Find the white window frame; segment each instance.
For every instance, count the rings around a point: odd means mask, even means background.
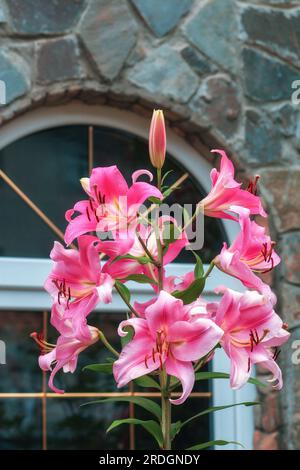
[[[2,127],[1,132],[0,150],[18,139],[39,131],[51,128],[68,125],[81,124],[109,127],[126,131],[147,139],[149,127],[149,121],[130,112],[106,106],[90,106],[74,101],[66,105],[55,107],[46,107],[32,111],[23,116],[19,117]],[[43,288],[43,284],[51,268],[51,261],[47,259],[20,258],[0,257],[0,310],[49,310],[51,306],[50,298]],[[234,407],[213,414],[214,439],[224,439],[230,441],[240,441],[248,450],[253,448],[254,421],[252,408],[240,407]],[[189,171],[208,193],[210,187],[210,179],[209,175],[211,168],[205,159],[170,129],[168,129],[168,151],[174,158]],[[240,390],[232,390],[227,380],[213,380],[213,406],[254,400],[256,394],[255,387],[248,384]],[[237,280],[226,275],[215,269],[208,280],[205,291],[205,297],[210,300],[216,300],[214,289],[217,285],[224,284],[233,289],[242,290],[242,286]],[[135,299],[141,302],[148,300],[153,292],[150,286],[131,283],[130,287]],[[224,352],[218,350],[213,360],[213,370],[229,372],[229,362]],[[174,264],[167,266],[168,274],[181,275],[191,270],[191,264]],[[238,232],[238,227],[235,222],[224,220],[223,225],[228,238],[231,243]],[[118,296],[114,294],[112,304],[105,305],[105,311],[124,311],[124,304]],[[226,449],[241,449],[234,444],[231,444]],[[100,306],[98,310],[103,311],[104,307]]]

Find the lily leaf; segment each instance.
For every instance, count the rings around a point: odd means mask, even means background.
[[[230,379],[230,374],[222,372],[197,372],[195,375],[195,380],[197,381],[201,380],[218,379]],[[255,378],[250,378],[249,377],[248,382],[252,384],[261,386],[266,387],[266,384]]]
[[[160,385],[151,377],[147,375],[143,376],[142,376],[136,379],[134,379],[134,383],[139,386],[141,387],[148,388],[154,388],[160,390]]]
[[[212,440],[214,441],[209,441],[204,443],[195,445],[186,449],[187,450],[201,450],[209,447],[216,446],[224,446],[230,444],[234,444],[244,447],[241,443],[234,441],[216,440]]]
[[[205,279],[203,278],[198,278],[193,281],[187,289],[180,291],[176,291],[172,292],[172,295],[177,298],[182,300],[184,304],[188,304],[194,301],[199,297],[203,290],[205,285]]]
[[[157,284],[155,280],[151,278],[144,274],[132,274],[130,275],[124,279],[122,280],[129,281],[133,281],[144,284],[150,283],[148,284]]]
[[[139,425],[143,426],[146,431],[154,437],[160,447],[162,447],[163,439],[163,438],[160,426],[157,421],[151,420],[146,420],[148,421],[132,418],[126,418],[128,419],[116,420],[109,426],[109,427],[106,432],[108,433],[109,432],[119,426],[123,424],[128,424]]]
[[[210,407],[206,409],[201,412],[196,414],[188,419],[182,423],[182,427],[188,424],[194,420],[198,418],[207,414],[225,409],[237,406],[241,406],[242,405],[247,407],[249,406],[253,406],[261,404],[258,402],[241,402],[239,403],[234,403],[236,404],[218,406]]]
[[[101,364],[91,364],[84,367],[83,370],[89,370],[101,373],[110,374],[112,373],[112,369],[113,365],[112,363],[103,363]]]
[[[196,259],[196,262],[194,270],[194,274],[196,279],[199,278],[203,278],[204,276],[204,269],[202,261],[199,255],[193,251],[192,252]]]
[[[179,432],[181,428],[182,424],[181,420],[176,422],[171,424],[171,431],[170,436],[171,434],[171,439],[172,441]]]
[[[126,285],[116,280],[115,279],[115,284],[116,286],[128,303],[130,302],[131,295],[129,290]]]
[[[138,262],[141,264],[148,264],[150,261],[149,257],[145,256],[142,256],[138,257],[128,254],[126,255],[119,255],[114,258],[111,262],[111,264],[119,260],[133,260]]]
[[[125,402],[134,403],[132,404],[137,405],[143,408],[152,414],[159,420],[161,420],[161,409],[159,405],[155,402],[147,398],[134,396],[125,397],[127,396],[123,397],[115,397],[103,399],[98,400],[86,403],[83,406],[87,405],[104,403]]]

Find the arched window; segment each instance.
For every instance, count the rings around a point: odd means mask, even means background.
[[[88,373],[68,374],[62,377],[68,394],[59,398],[47,390],[45,378],[36,367],[36,352],[27,335],[34,330],[45,330],[51,301],[43,289],[43,283],[50,269],[49,253],[54,240],[58,238],[7,183],[0,180],[1,201],[0,270],[0,339],[6,341],[7,357],[6,366],[0,366],[0,434],[2,442],[11,422],[9,443],[17,447],[38,448],[41,441],[50,448],[65,448],[78,442],[78,447],[107,448],[105,430],[110,419],[126,415],[129,408],[105,405],[106,409],[100,407],[79,409],[79,404],[91,397],[107,396],[115,390],[114,385],[107,377],[97,377]],[[51,108],[35,111],[10,123],[3,129],[0,147],[0,167],[29,198],[63,231],[65,227],[64,212],[83,196],[78,179],[88,174],[89,165],[98,166],[117,164],[129,181],[132,172],[138,168],[150,168],[147,156],[147,140],[149,122],[130,113],[106,107],[92,107],[74,103],[60,108]],[[187,170],[191,176],[175,194],[179,203],[197,203],[209,189],[209,164],[177,135],[168,131],[168,154],[166,170],[171,170],[170,182],[177,180]],[[190,433],[200,442],[218,438],[230,440],[239,440],[251,449],[253,427],[251,411],[234,408],[198,423],[194,430],[191,425]],[[252,398],[253,390],[250,386],[239,392],[230,391],[227,381],[217,380],[209,391],[206,383],[196,386],[188,413],[203,408],[210,404],[227,404]],[[224,240],[231,241],[236,234],[237,226],[227,221],[223,225],[215,219],[206,218],[205,244],[200,254],[205,263],[218,253]],[[102,314],[93,314],[95,324],[103,323],[103,328],[109,333],[120,319],[125,306],[116,295],[111,305],[98,307]],[[190,270],[191,254],[186,250],[177,263],[168,266],[168,273],[179,275]],[[213,300],[215,286],[224,282],[224,275],[217,271],[209,280],[206,296]],[[134,284],[133,291],[136,300],[146,301],[152,293],[150,286]],[[119,434],[110,435],[110,448],[119,446],[128,447],[127,434],[120,428]],[[212,363],[214,370],[229,370],[226,358],[219,351]],[[132,428],[130,435],[130,445],[149,448],[142,435],[134,436]],[[86,352],[84,363],[101,361],[101,353],[96,349]],[[93,125],[93,163],[88,158],[88,128]],[[240,289],[238,281],[226,278],[226,284]],[[85,432],[85,421],[96,430],[90,434]],[[87,434],[96,436],[94,441],[84,442]],[[140,413],[131,407],[130,413]],[[183,441],[176,444],[185,448]],[[22,426],[15,426],[19,419]],[[48,337],[53,334],[50,327]],[[178,420],[181,411],[178,406]]]

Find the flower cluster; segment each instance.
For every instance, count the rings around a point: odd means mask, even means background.
[[[99,340],[108,345],[101,328],[101,317],[99,321],[99,329],[88,324],[88,317],[98,304],[112,302],[113,291],[120,295],[128,307],[129,315],[118,327],[119,336],[130,337],[114,362],[113,373],[119,388],[146,374],[172,378],[182,385],[181,397],[169,400],[174,404],[182,404],[192,391],[196,372],[202,365],[211,360],[217,347],[222,347],[231,361],[230,383],[232,388],[238,389],[248,381],[254,364],[260,364],[271,372],[274,386],[279,389],[282,385],[281,371],[277,364],[278,348],[290,337],[286,327],[274,310],[276,297],[259,275],[274,268],[281,260],[274,250],[275,244],[262,226],[258,225],[252,217],[258,215],[267,217],[257,192],[257,177],[245,190],[235,179],[233,165],[223,150],[212,150],[220,155],[220,169],[211,170],[211,189],[207,196],[198,203],[197,209],[206,216],[233,220],[241,230],[230,247],[225,244],[220,253],[212,260],[209,270],[204,274],[198,255],[196,269],[180,279],[166,275],[165,266],[173,261],[189,243],[184,227],[171,217],[159,213],[154,220],[150,217],[153,207],[157,208],[172,190],[163,185],[161,170],[165,161],[166,145],[165,125],[162,111],[154,111],[150,129],[149,148],[151,161],[157,172],[157,186],[152,184],[153,176],[148,170],[138,170],[132,176],[132,184],[130,188],[116,166],[94,168],[89,178],[82,178],[81,183],[87,197],[65,213],[68,224],[65,234],[66,248],[56,241],[50,256],[55,264],[44,286],[53,299],[51,323],[60,334],[56,345],[49,344],[37,333],[31,334],[41,348],[39,363],[42,370],[51,370],[49,385],[55,392],[64,393],[54,386],[54,376],[61,368],[66,372],[74,372],[79,353]],[[220,285],[215,292],[221,296],[219,302],[207,303],[201,295],[213,266],[240,280],[246,288],[240,293]],[[127,281],[147,282],[153,287],[153,296],[145,303],[131,303]],[[149,178],[149,182],[140,181],[141,176]],[[142,207],[149,200],[153,206]]]

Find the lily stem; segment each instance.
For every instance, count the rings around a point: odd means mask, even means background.
[[[163,439],[163,450],[171,450],[171,408],[169,387],[170,383],[170,378],[166,372],[165,367],[162,367],[160,374],[161,399],[162,415],[162,419],[161,424]],[[163,270],[163,249],[161,241],[159,228],[158,221],[156,221],[155,228],[157,246],[158,258],[158,263],[157,267],[158,271],[158,287],[159,291],[163,290],[164,271]],[[161,192],[161,169],[157,169],[157,187]]]
[[[101,341],[104,345],[114,356],[119,357],[119,354],[113,347],[109,342],[102,331],[100,329],[99,332],[99,337]]]
[[[163,439],[163,450],[171,450],[171,404],[169,399],[170,395],[168,388],[168,377],[164,368],[162,369],[160,376],[161,394],[162,416],[162,423],[161,423]]]
[[[119,287],[118,286],[116,282],[114,286],[118,293],[129,309],[133,314],[134,316],[139,317],[139,315],[138,313],[126,298],[123,294]]]

